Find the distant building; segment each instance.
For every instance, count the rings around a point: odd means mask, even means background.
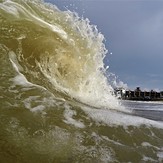
[[[134,91],[132,90],[126,90],[122,88],[115,89],[115,94],[119,99],[130,100],[146,101],[163,101],[163,91],[161,92],[157,92],[153,90],[149,91],[141,91],[140,87],[137,87]]]

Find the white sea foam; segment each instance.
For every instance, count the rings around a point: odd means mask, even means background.
[[[44,105],[39,105],[37,106],[32,108],[31,111],[33,112],[42,111],[46,108],[45,107]]]
[[[6,12],[12,14],[10,15],[15,15],[13,16],[18,18],[19,16],[19,14],[17,10],[14,6],[10,5],[7,4],[12,1],[5,1],[5,2],[0,4],[0,9]]]
[[[151,147],[158,150],[159,148],[156,146],[152,145],[148,142],[142,142],[142,144],[140,144],[144,147],[148,147],[147,148]]]
[[[163,148],[161,148],[160,151],[158,151],[157,155],[159,159],[158,160],[159,162],[163,162]]]
[[[149,127],[155,127],[163,129],[163,124],[162,122],[158,122],[151,120],[136,116],[112,110],[104,109],[95,109],[87,107],[82,107],[82,109],[86,112],[88,116],[92,118],[95,122],[105,124],[111,126],[116,126],[114,127],[121,126],[127,127],[130,126],[138,126],[145,125]]]
[[[17,76],[13,78],[13,83],[14,81],[15,85],[30,86],[31,86],[33,85],[29,82],[27,80],[24,75],[21,74],[17,75]]]
[[[17,76],[16,76],[12,79],[15,84],[16,85],[20,85],[29,87],[35,85],[29,82],[28,81],[24,75],[20,72],[23,68],[21,66],[18,62],[16,56],[16,54],[12,51],[9,52],[9,56],[10,62],[11,62],[13,67],[17,73]]]
[[[143,155],[142,161],[145,162],[158,163],[158,160],[155,160],[150,157],[144,156]]]
[[[27,80],[27,79],[21,72],[23,69],[21,65],[19,63],[17,59],[16,54],[12,51],[10,51],[9,54],[9,59],[12,64],[12,65],[15,70],[17,74],[12,80],[16,86],[17,85],[23,86],[28,88],[28,87],[30,88],[34,86],[35,87],[40,88],[46,90],[48,90],[42,86],[35,84],[32,83]]]
[[[77,114],[75,110],[71,110],[69,105],[67,104],[64,105],[65,109],[64,114],[65,120],[63,120],[65,123],[73,125],[76,127],[80,128],[84,128],[86,126],[79,120],[77,120],[72,117],[77,115],[75,114]]]

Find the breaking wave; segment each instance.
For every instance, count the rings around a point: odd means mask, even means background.
[[[70,162],[74,163],[79,162],[96,162],[100,163],[131,162],[163,162],[163,135],[162,110],[163,104],[157,104],[122,101],[123,106],[120,105],[118,100],[114,97],[112,86],[117,86],[118,82],[113,74],[107,74],[103,61],[107,53],[104,44],[104,36],[96,30],[96,26],[90,24],[89,20],[81,18],[75,13],[70,11],[61,11],[55,6],[39,0],[0,0],[0,60],[1,64],[0,73],[0,162]]]
[[[2,1],[0,5],[1,37],[1,48],[5,49],[7,52],[11,61],[17,69],[18,72],[23,74],[28,81],[35,84],[40,85],[50,91],[56,96],[68,99],[74,99],[92,106],[110,108],[119,108],[118,102],[113,95],[113,89],[108,83],[105,74],[105,70],[103,60],[107,52],[104,45],[104,36],[98,32],[96,26],[90,24],[89,20],[81,18],[75,13],[70,11],[60,11],[56,6],[37,0],[32,1],[28,0],[23,1],[17,0]]]

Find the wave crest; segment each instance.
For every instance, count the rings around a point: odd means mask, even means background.
[[[98,107],[108,107],[115,108],[119,107],[117,100],[112,96],[113,89],[108,83],[104,74],[105,70],[103,60],[107,52],[104,43],[104,36],[98,32],[96,26],[91,25],[88,19],[80,18],[76,13],[69,11],[61,11],[55,6],[38,1],[37,0],[33,1],[28,0],[24,1],[12,0],[14,1],[5,1],[0,4],[0,21],[3,22],[1,39],[3,44],[16,54],[20,65],[23,67],[23,73],[31,82],[39,84],[51,90],[52,89],[56,90],[85,103]],[[51,86],[49,88],[48,86],[50,82]],[[9,34],[5,33],[9,30]]]

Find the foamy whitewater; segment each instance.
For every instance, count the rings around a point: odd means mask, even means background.
[[[121,102],[114,96],[114,92],[107,74],[112,72],[106,72],[103,61],[107,53],[104,43],[104,36],[98,30],[88,19],[80,18],[77,13],[69,11],[61,11],[54,5],[37,0],[0,0],[0,59],[1,63],[0,76],[0,155],[0,162],[70,162],[99,162],[163,162],[163,125],[161,115],[163,115],[163,104]]]

